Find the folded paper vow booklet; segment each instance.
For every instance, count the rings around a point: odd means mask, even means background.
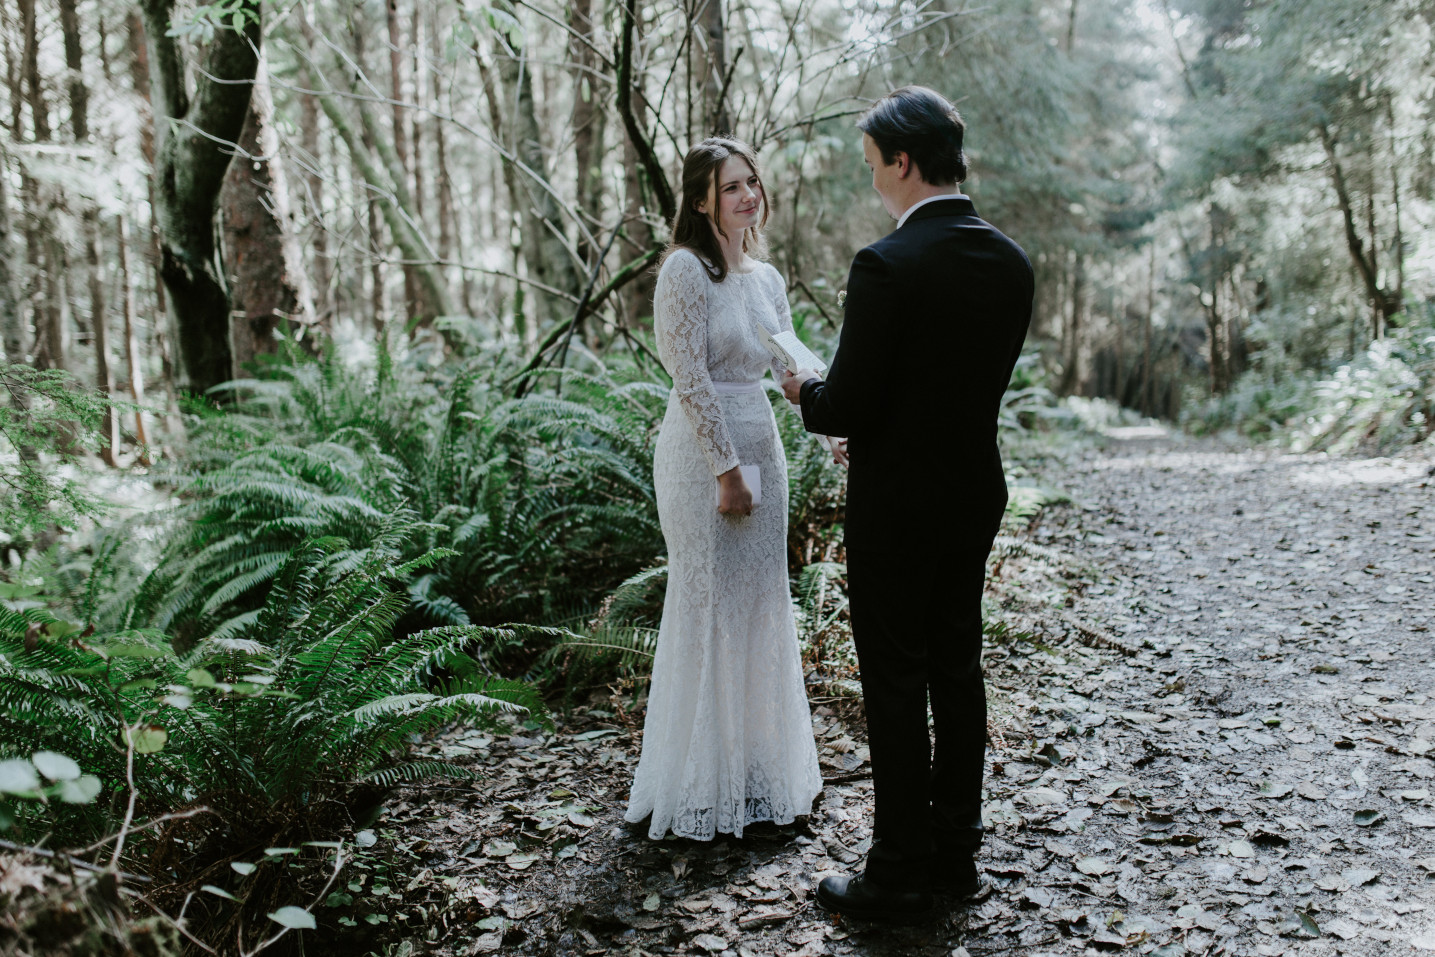
[[[794,372],[804,368],[819,373],[828,366],[819,358],[791,331],[784,330],[773,334],[765,335],[764,345],[777,361],[783,364],[786,369]]]

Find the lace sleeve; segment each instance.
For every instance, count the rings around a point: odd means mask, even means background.
[[[680,251],[670,256],[660,272],[656,289],[654,322],[659,355],[671,377],[684,414],[696,433],[701,450],[714,476],[721,475],[740,463],[709,373],[707,351],[708,313],[707,293],[711,282],[701,262],[691,253]]]
[[[779,331],[793,331],[794,327],[792,321],[790,305],[787,296],[785,282],[774,267],[771,272],[772,299],[774,311],[778,321]],[[774,357],[771,364],[774,381],[780,381],[784,368],[781,362]]]

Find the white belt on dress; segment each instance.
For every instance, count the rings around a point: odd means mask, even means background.
[[[748,382],[735,382],[713,381],[712,384],[716,392],[721,395],[727,395],[762,392],[762,384],[760,379]]]

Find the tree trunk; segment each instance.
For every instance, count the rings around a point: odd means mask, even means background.
[[[391,141],[396,160],[391,175],[407,194],[411,168],[409,149],[409,142],[402,90],[402,38],[396,0],[386,0],[386,20],[389,45],[390,92],[392,119]],[[403,267],[404,287],[403,315],[407,325],[413,327],[429,324],[435,316],[431,304],[422,304],[418,281],[414,265],[406,263]],[[414,222],[419,222],[415,197],[411,195],[406,205],[414,217]]]
[[[519,213],[523,253],[530,277],[545,286],[577,296],[582,284],[572,256],[563,238],[563,231],[557,202],[545,185],[550,183],[533,93],[531,65],[522,48],[515,45],[515,34],[506,53],[498,58],[498,71],[503,83],[505,97],[514,109],[507,125],[510,135],[506,144],[510,152],[526,169],[515,170],[511,181],[516,187],[512,206]],[[539,318],[554,322],[571,315],[573,304],[561,296],[539,289],[533,299],[539,304]]]
[[[84,245],[90,305],[88,320],[92,331],[96,365],[96,385],[101,394],[108,396],[114,392],[114,379],[110,364],[106,301],[102,269],[101,233],[97,210],[86,198],[81,218],[81,240]],[[83,73],[83,53],[76,0],[58,0],[66,62],[72,133],[76,144],[89,141],[88,116],[88,92]],[[118,465],[119,429],[113,407],[106,407],[101,424],[103,439],[101,458],[111,467]]]
[[[235,14],[243,19],[243,30],[220,29],[210,44],[192,100],[186,87],[182,48],[168,32],[174,0],[143,0],[151,79],[151,95],[157,119],[157,159],[154,173],[156,214],[160,233],[161,269],[180,352],[178,387],[200,393],[231,378],[233,363],[229,340],[229,297],[215,264],[214,217],[230,156],[222,144],[237,142],[244,127],[262,34],[259,0],[241,0]]]
[[[704,89],[706,129],[705,135],[721,134],[726,135],[733,133],[733,124],[726,102],[726,88],[727,68],[724,8],[723,0],[703,0],[704,4],[701,15],[702,26],[706,49],[706,65]]]
[[[618,64],[615,73],[615,100],[624,129],[625,191],[625,252],[635,258],[666,242],[666,235],[656,237],[648,217],[656,210],[665,229],[671,225],[676,211],[676,201],[660,162],[643,126],[647,105],[640,78],[634,75],[632,59],[634,49],[641,41],[641,25],[636,4],[621,4],[621,29]],[[649,273],[636,278],[623,293],[625,320],[632,326],[640,326],[642,317],[651,317],[656,278]]]
[[[1327,125],[1321,125],[1319,131],[1342,215],[1347,249],[1360,276],[1373,311],[1373,337],[1379,339],[1390,318],[1403,310],[1403,295],[1380,287],[1373,241],[1371,250],[1367,252],[1356,228],[1354,210],[1344,172],[1336,150],[1336,139]]]
[[[435,159],[435,201],[438,224],[438,256],[445,262],[462,261],[463,247],[461,230],[457,229],[453,215],[454,200],[444,120],[437,116],[432,116],[432,124]],[[461,304],[464,315],[473,315],[472,284],[469,271],[462,269],[460,278]],[[444,103],[443,74],[437,69],[431,72],[432,87],[431,92],[433,108],[438,113]],[[443,44],[440,30],[431,25],[429,36],[432,54],[437,62],[442,62]]]
[[[1153,336],[1155,276],[1155,242],[1149,244],[1148,263],[1148,276],[1146,304],[1142,325],[1142,369],[1140,389],[1140,408],[1144,416],[1153,416],[1152,340]]]
[[[57,244],[52,241],[49,203],[42,194],[40,183],[26,172],[22,172],[22,195],[26,213],[26,261],[29,272],[27,297],[33,319],[33,364],[40,369],[65,369],[64,330],[58,294],[57,270],[63,267],[58,263]],[[52,135],[38,63],[39,43],[34,0],[18,0],[23,43],[20,70],[20,78],[26,104],[31,111],[32,142],[48,142]],[[16,125],[14,134],[18,140],[23,127]]]
[[[21,62],[23,55],[23,44],[19,55],[11,44],[12,36],[21,36],[18,26],[12,22],[10,15],[10,5],[0,3],[0,49],[3,49],[6,67],[6,84],[9,95],[11,139],[18,141],[21,137],[24,96]]]
[[[1070,296],[1071,308],[1070,319],[1064,330],[1064,354],[1062,375],[1057,391],[1063,395],[1074,395],[1081,385],[1080,364],[1086,291],[1085,261],[1083,255],[1075,252]]]
[[[174,363],[169,347],[168,322],[158,317],[167,317],[168,309],[161,267],[161,255],[158,224],[154,212],[156,208],[154,175],[155,161],[154,113],[150,95],[149,59],[143,20],[138,11],[131,10],[127,19],[127,37],[130,60],[131,81],[147,107],[147,112],[139,118],[141,152],[151,169],[146,185],[150,218],[143,228],[146,267],[151,274],[155,302],[153,328],[155,346],[161,361],[162,382],[172,404],[176,388]]]
[[[31,110],[33,142],[47,142],[52,137],[38,62],[39,45],[36,19],[35,0],[17,0],[20,12],[22,33],[24,46],[22,55],[21,76],[29,106]],[[18,123],[13,134],[18,138],[20,129]]]
[[[323,209],[324,180],[321,174],[320,111],[316,95],[300,93],[301,125],[301,145],[308,168],[302,173],[311,220],[315,225],[311,232],[312,256],[311,268],[314,278],[313,288],[315,320],[321,328],[327,328],[329,318],[334,312],[331,288],[331,264],[329,260],[328,229]]]
[[[603,185],[602,162],[605,112],[602,108],[597,80],[598,59],[594,47],[594,25],[592,19],[592,0],[573,0],[570,13],[569,61],[574,65],[574,90],[572,120],[576,177],[576,195],[580,213],[595,222],[599,217]],[[592,259],[595,252],[585,238],[580,238],[577,247],[579,257],[590,270],[594,264]]]
[[[16,363],[24,361],[25,322],[12,268],[14,261],[10,212],[8,154],[0,142],[0,345],[4,346],[5,362]]]
[[[71,123],[76,143],[88,141],[88,91],[83,77],[80,27],[76,0],[58,0],[66,61],[68,94],[71,108]]]
[[[231,346],[234,377],[243,376],[245,367],[259,355],[278,352],[276,330],[288,323],[287,334],[312,348],[315,319],[298,239],[293,230],[289,207],[289,194],[279,143],[265,57],[261,56],[236,159],[230,165],[221,195],[224,229],[224,260],[231,293]]]
[[[144,410],[144,378],[136,331],[136,310],[133,279],[129,263],[129,236],[127,220],[122,214],[118,220],[118,266],[120,274],[120,287],[123,305],[124,339],[125,352],[129,373],[129,393],[135,405],[135,438],[139,462],[146,466],[151,464],[148,448],[148,438]]]

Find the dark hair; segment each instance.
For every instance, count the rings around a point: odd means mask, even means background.
[[[926,87],[908,86],[896,90],[879,99],[857,123],[858,128],[872,138],[887,165],[893,164],[897,152],[905,152],[916,166],[923,182],[938,185],[963,182],[967,176],[967,162],[963,151],[964,123],[956,108],[940,94]]]
[[[758,177],[762,208],[759,225],[744,230],[741,249],[757,258],[766,258],[766,243],[761,231],[768,221],[769,207],[755,151],[745,143],[729,137],[711,137],[694,146],[685,157],[682,172],[682,197],[674,219],[669,247],[664,254],[663,260],[682,247],[699,255],[714,282],[722,282],[729,271],[716,234],[721,233],[717,218],[716,176],[723,163],[732,156],[741,157]],[[706,201],[711,212],[703,213],[696,207]]]

